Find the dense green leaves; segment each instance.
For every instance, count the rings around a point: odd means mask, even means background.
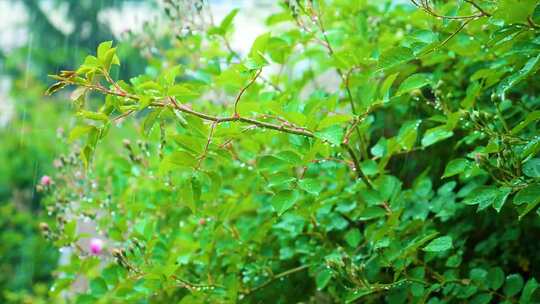
[[[63,178],[48,196],[56,216],[90,217],[114,244],[113,259],[101,259],[107,270],[88,266],[89,290],[81,299],[118,299],[135,302],[290,303],[329,302],[448,303],[533,302],[538,285],[538,246],[534,240],[540,200],[538,158],[540,147],[538,139],[538,31],[529,2],[448,2],[422,1],[384,6],[374,1],[288,1],[266,21],[270,28],[256,38],[245,52],[233,50],[229,40],[238,10],[231,11],[218,25],[199,24],[203,31],[180,36],[169,32],[158,42],[144,73],[127,81],[115,80],[108,71],[117,62],[114,45],[107,41],[76,70],[60,73],[50,92],[74,85],[77,123],[70,135],[71,141],[85,141],[80,153],[88,167],[89,180],[74,184],[71,177]],[[119,153],[99,149],[112,137],[114,126],[125,120],[135,122],[137,133],[125,137],[146,139],[115,142]],[[81,237],[70,225],[60,221],[56,228],[62,245],[70,246]],[[89,91],[108,96],[89,103]],[[62,174],[77,172],[79,163],[75,160]],[[56,202],[73,202],[73,208],[60,207]]]

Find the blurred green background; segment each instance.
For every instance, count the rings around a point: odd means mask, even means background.
[[[43,95],[49,81],[47,75],[74,66],[82,61],[83,56],[93,51],[99,42],[119,38],[113,26],[103,21],[106,14],[123,12],[126,5],[148,4],[140,1],[82,0],[43,1],[39,0],[21,0],[17,1],[0,1],[0,232],[0,303],[47,303],[47,295],[60,254],[40,233],[39,224],[46,216],[40,204],[40,194],[36,190],[36,184],[43,175],[51,174],[54,159],[68,150],[68,145],[60,135],[71,125],[70,104],[63,96],[47,97]],[[144,61],[127,42],[119,46],[122,53],[131,59],[118,73],[126,75],[137,73],[145,66]]]

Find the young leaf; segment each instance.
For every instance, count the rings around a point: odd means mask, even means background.
[[[405,80],[402,82],[396,94],[398,96],[407,93],[416,89],[419,89],[431,83],[431,80],[430,75],[421,73],[417,74],[414,74],[410,76]]]

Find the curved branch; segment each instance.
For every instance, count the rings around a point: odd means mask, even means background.
[[[262,72],[262,68],[258,70],[258,71],[255,75],[246,86],[243,87],[237,96],[234,103],[234,117],[239,117],[238,108],[238,104],[240,100],[240,99],[246,90],[254,83],[261,73]]]

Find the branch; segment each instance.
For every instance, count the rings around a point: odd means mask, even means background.
[[[297,129],[275,124],[238,116],[226,117],[219,117],[210,115],[193,110],[186,107],[178,103],[174,98],[169,96],[167,98],[174,107],[176,109],[182,112],[190,114],[196,116],[205,120],[212,121],[217,123],[230,122],[241,122],[257,126],[262,128],[271,129],[287,133],[305,136],[308,137],[314,137],[314,134],[310,131],[302,129]],[[152,105],[159,106],[166,106],[166,104],[157,103],[153,103]]]

